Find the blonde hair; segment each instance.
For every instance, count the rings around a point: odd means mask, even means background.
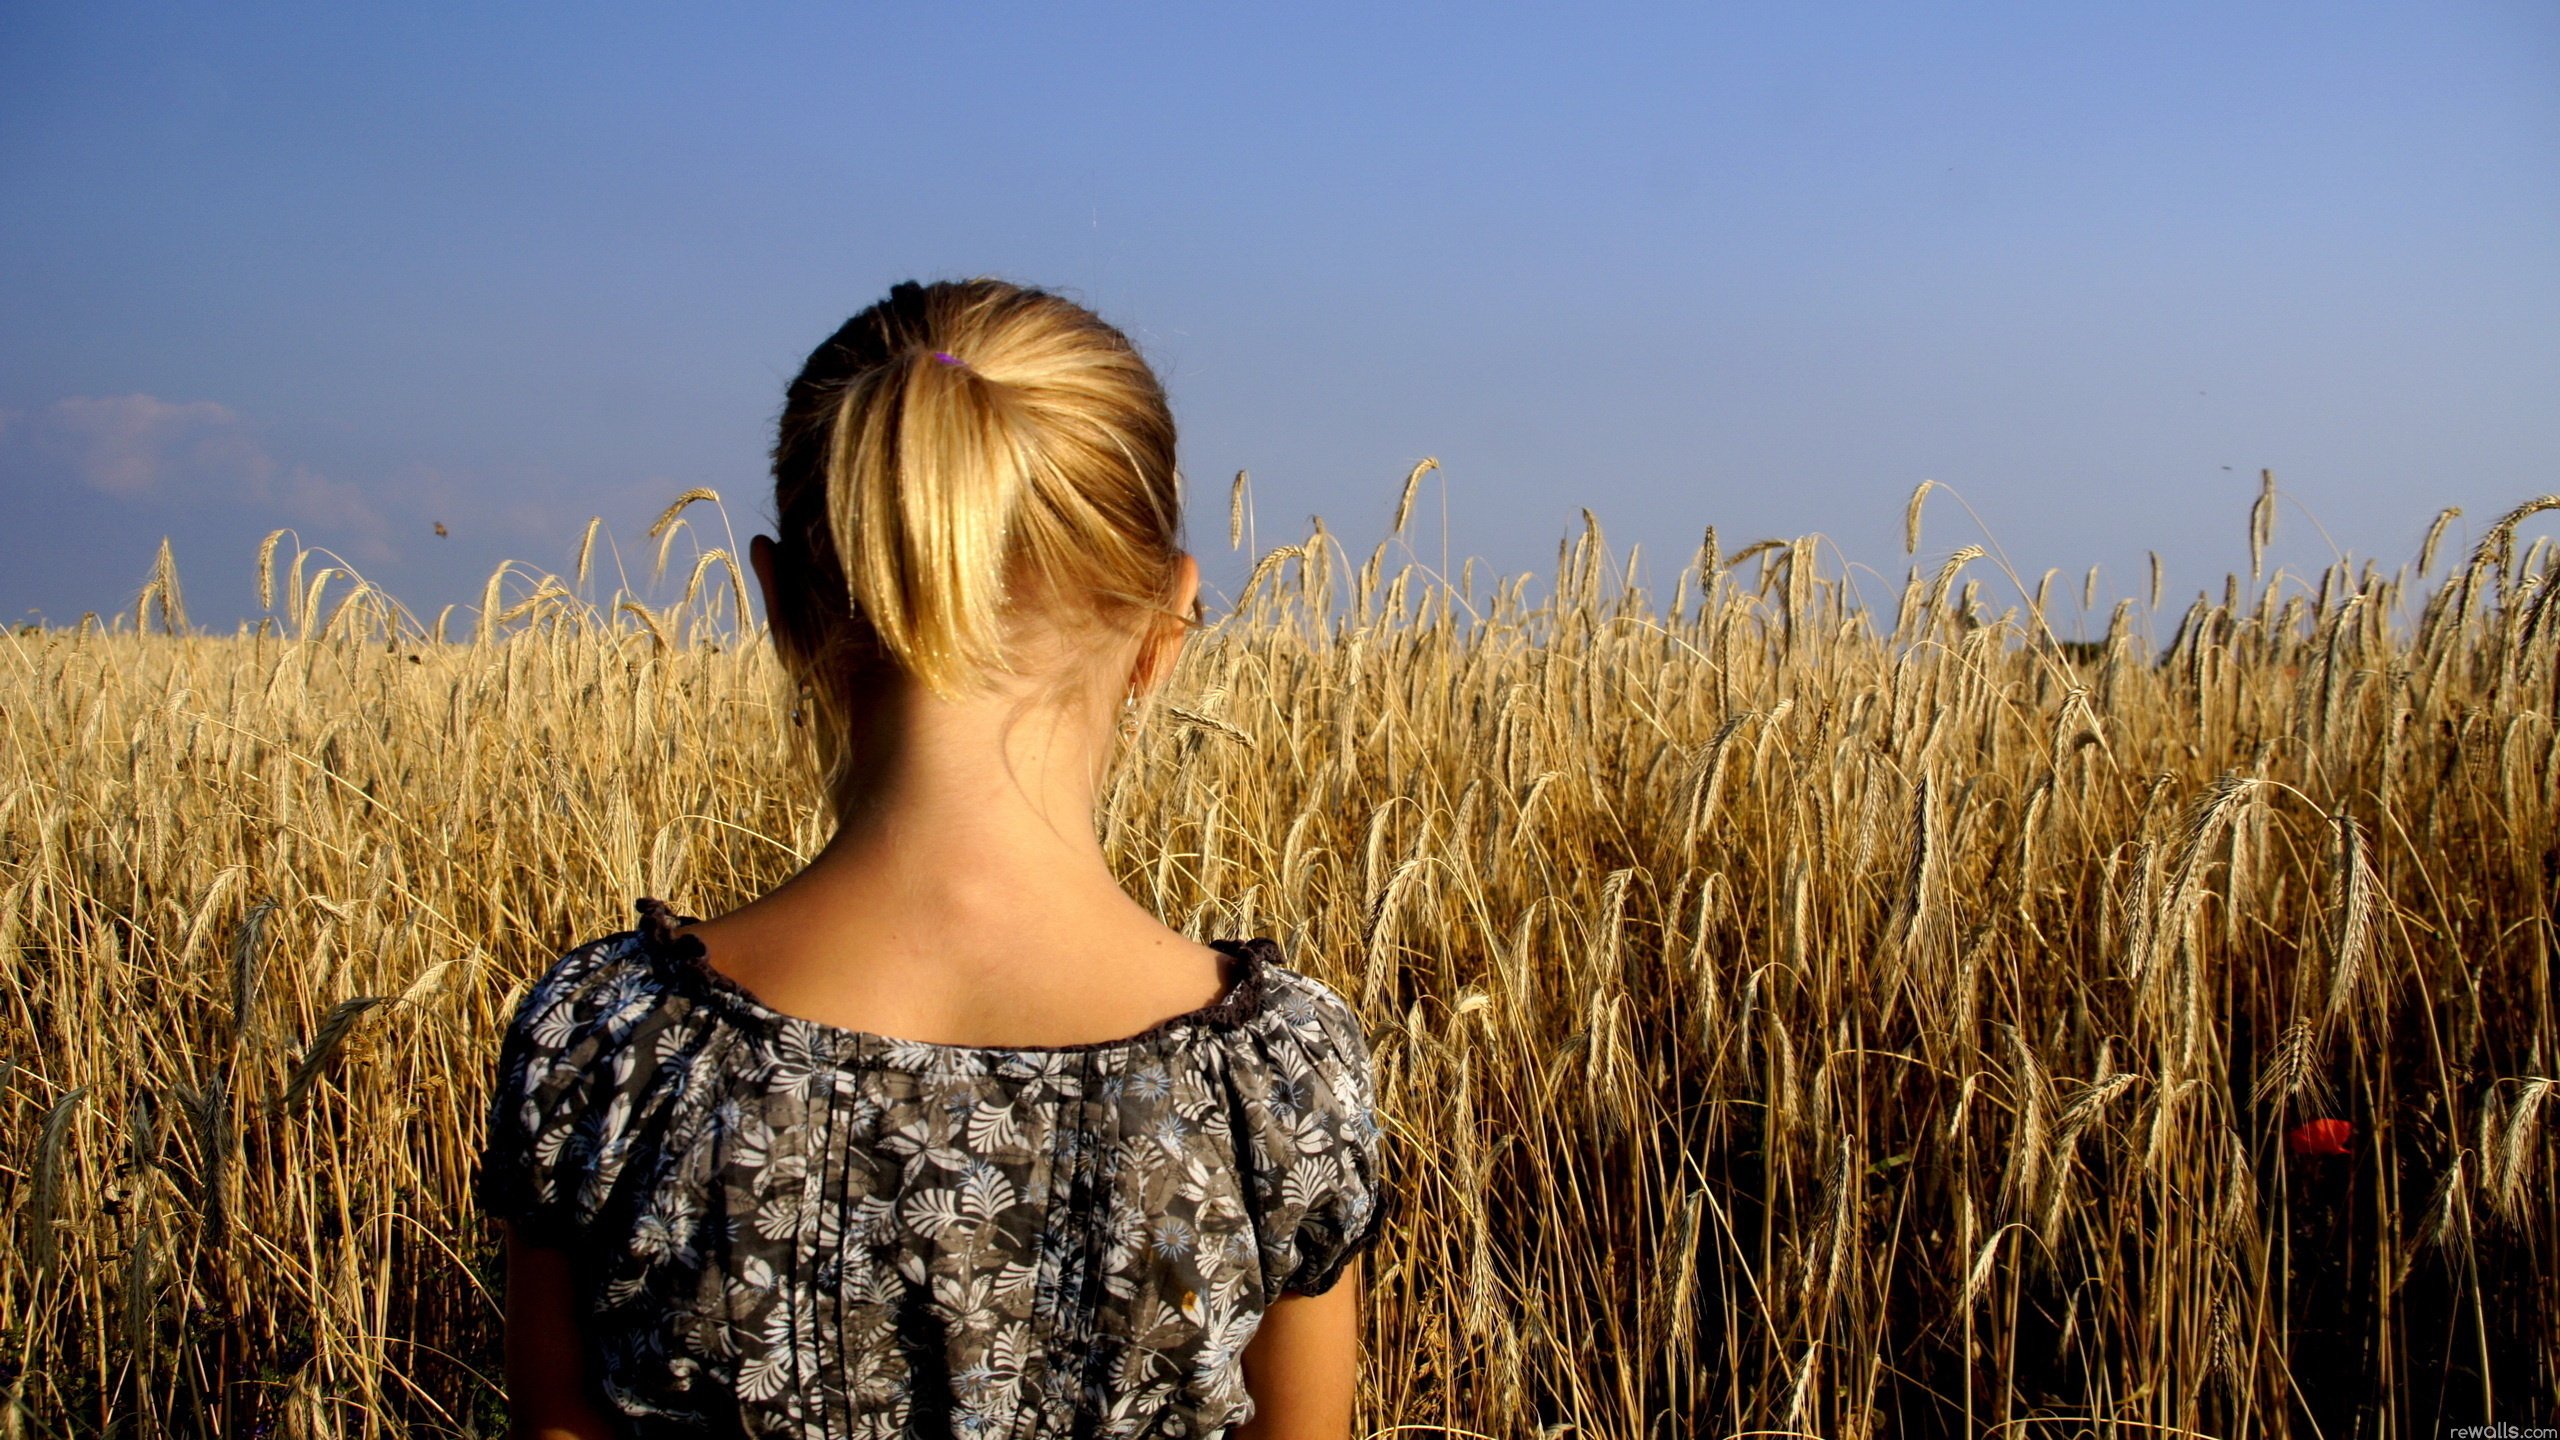
[[[774,454],[778,529],[772,626],[779,650],[820,709],[822,751],[831,771],[843,758],[832,748],[861,691],[892,667],[942,695],[963,693],[1009,665],[1012,621],[1030,609],[1068,629],[1164,610],[1181,550],[1174,425],[1160,383],[1125,335],[1080,306],[1049,293],[991,279],[900,285],[817,347],[788,391]]]

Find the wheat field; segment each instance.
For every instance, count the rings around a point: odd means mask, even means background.
[[[1921,552],[1925,485],[1906,520],[1918,562],[1890,609],[1861,604],[1817,540],[1703,549],[1659,592],[1591,526],[1542,580],[1439,575],[1394,541],[1360,561],[1324,530],[1261,557],[1235,606],[1198,637],[1107,794],[1107,845],[1132,891],[1195,936],[1268,934],[1359,1006],[1373,1031],[1399,1212],[1373,1264],[1361,1434],[1458,1437],[2421,1436],[2453,1421],[2560,1415],[2560,1229],[2551,1116],[2560,1049],[2550,977],[2560,886],[2560,556],[2515,537],[2535,500],[2446,556],[2440,519],[2413,564],[2238,578],[2181,613],[2118,607],[2102,641],[2056,640],[2054,577],[2014,586],[1978,549]],[[710,915],[777,881],[824,839],[777,675],[727,548],[699,550],[678,599],[596,598],[593,525],[569,574],[502,569],[480,607],[416,617],[328,561],[271,540],[257,562],[271,620],[228,636],[191,629],[168,553],[127,617],[8,635],[0,661],[0,970],[0,1434],[439,1436],[498,1434],[496,1245],[466,1201],[494,1038],[529,976],[654,893]],[[2342,1154],[2287,1143],[2313,1120],[2347,1121]],[[695,493],[659,522],[660,565],[687,530]],[[2253,559],[2273,522],[2272,492],[2249,519]]]

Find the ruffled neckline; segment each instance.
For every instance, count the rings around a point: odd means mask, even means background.
[[[963,1059],[996,1060],[1011,1056],[1036,1057],[1102,1054],[1158,1048],[1194,1027],[1218,1032],[1237,1028],[1262,1010],[1268,992],[1267,971],[1285,965],[1279,946],[1270,938],[1205,942],[1236,962],[1231,980],[1217,999],[1122,1038],[1065,1045],[976,1046],[912,1040],[838,1026],[774,1009],[744,986],[709,963],[707,952],[698,937],[674,933],[681,927],[700,923],[697,917],[679,915],[663,900],[645,896],[635,904],[641,922],[634,934],[652,956],[668,963],[730,1007],[773,1029],[790,1028],[827,1039],[839,1052],[889,1051]]]

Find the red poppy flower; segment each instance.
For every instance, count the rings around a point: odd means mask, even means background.
[[[2322,1119],[2309,1122],[2294,1129],[2288,1134],[2288,1146],[2296,1156],[2347,1156],[2353,1132],[2349,1122],[2337,1119]]]

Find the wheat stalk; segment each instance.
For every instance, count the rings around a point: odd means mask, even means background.
[[[2102,652],[2056,655],[2035,612],[1986,613],[1960,550],[1868,613],[1820,542],[1702,543],[1666,609],[1627,582],[1639,562],[1588,521],[1546,586],[1509,575],[1485,594],[1324,532],[1260,554],[1231,611],[1198,634],[1100,805],[1112,865],[1173,924],[1258,930],[1358,1005],[1375,1042],[1387,1159],[1402,1204],[1369,1278],[1364,1429],[1515,1435],[2008,1433],[2055,1409],[2128,1434],[2424,1433],[2461,1384],[2426,1327],[2457,1305],[2496,1365],[2560,1367],[2549,1308],[2510,1302],[2554,1285],[2548,1080],[2560,1037],[2534,979],[2548,949],[2551,559],[2518,539],[2531,507],[2434,590],[2354,563],[2202,602],[2156,656],[2117,609]],[[599,526],[588,524],[569,580],[511,565],[491,575],[465,644],[278,531],[255,556],[281,635],[174,633],[175,556],[147,582],[150,624],[17,635],[0,730],[0,1178],[19,1187],[0,1288],[24,1313],[0,1407],[28,1434],[82,1430],[443,1436],[496,1429],[494,1243],[467,1199],[493,1042],[531,977],[569,941],[623,927],[633,887],[677,889],[708,913],[778,884],[827,834],[729,545],[699,549],[680,586],[587,599]],[[2310,1387],[2295,1359],[2343,1332],[2387,1365]],[[2355,1125],[2351,1156],[2292,1157],[2283,1137],[2316,1111]],[[2337,1242],[2368,1257],[2318,1293],[2284,1268]],[[651,537],[666,549],[703,491],[662,512]],[[2353,1207],[2318,1212],[2316,1185],[2352,1182]],[[1229,494],[1230,543],[1246,540],[1243,477]],[[2428,1183],[2373,1183],[2377,1156]],[[1916,555],[1927,485],[1903,511]]]

